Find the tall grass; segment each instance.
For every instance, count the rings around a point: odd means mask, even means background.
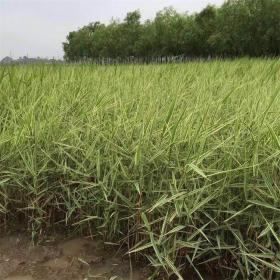
[[[126,244],[130,253],[145,256],[157,271],[182,280],[184,272],[191,268],[196,271],[198,279],[203,277],[201,271],[206,271],[214,274],[218,271],[225,277],[232,279],[277,279],[280,274],[280,102],[280,61],[274,60],[244,60],[231,61],[195,62],[177,65],[133,65],[123,66],[63,65],[9,66],[0,68],[0,227],[7,230],[20,220],[22,227],[30,230],[35,241],[46,231],[59,228],[82,234],[89,233],[102,236],[107,241]]]

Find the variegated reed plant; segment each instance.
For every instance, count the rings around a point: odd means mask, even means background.
[[[92,65],[56,65],[2,66],[0,70],[0,212],[1,229],[9,229],[21,220],[21,226],[30,230],[35,241],[46,231],[60,228],[73,233],[99,235],[107,241],[127,245],[130,255],[144,256],[153,267],[156,275],[188,280],[188,271],[193,270],[202,280],[205,272],[214,274],[218,271],[221,278],[238,279],[278,279],[280,271],[280,190],[280,60],[256,60],[242,59],[234,61],[193,62],[185,64],[96,66]]]

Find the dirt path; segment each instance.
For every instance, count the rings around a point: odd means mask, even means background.
[[[104,245],[99,241],[93,241],[88,239],[80,238],[55,242],[47,242],[43,245],[33,247],[25,236],[19,235],[0,238],[0,280],[88,280],[92,279],[115,280],[138,280],[147,279],[141,269],[131,271],[128,259],[124,260],[116,254],[113,250],[109,251],[104,249]]]

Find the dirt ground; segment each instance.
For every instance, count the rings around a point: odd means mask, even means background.
[[[144,274],[145,269],[135,269],[131,270],[129,260],[121,258],[112,248],[110,251],[105,250],[102,242],[84,238],[80,238],[57,241],[47,241],[42,245],[33,247],[27,237],[23,235],[14,235],[0,238],[0,280],[88,280],[92,279],[115,280],[140,280],[147,279],[147,275]]]

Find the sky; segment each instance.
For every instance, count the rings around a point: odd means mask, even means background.
[[[64,42],[68,33],[92,22],[97,21],[108,23],[112,18],[117,19],[123,19],[128,12],[139,9],[142,15],[143,20],[154,18],[157,11],[161,10],[165,7],[173,6],[179,12],[186,12],[191,13],[199,11],[204,8],[207,4],[221,5],[225,0],[0,0],[0,59],[6,56],[11,56],[14,58],[25,56],[34,57],[63,58],[62,42]]]

